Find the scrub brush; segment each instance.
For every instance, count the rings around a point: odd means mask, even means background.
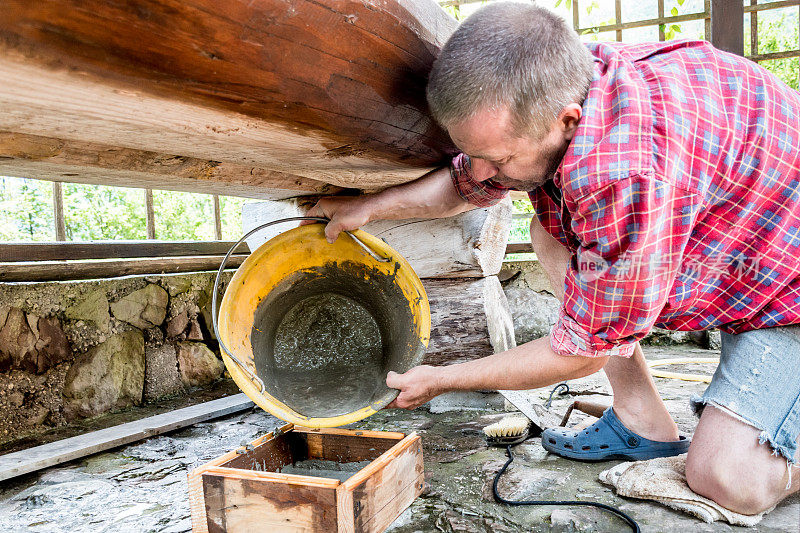
[[[529,438],[532,425],[531,421],[528,417],[521,413],[513,413],[494,423],[483,428],[487,441],[488,445],[502,447],[518,444]]]

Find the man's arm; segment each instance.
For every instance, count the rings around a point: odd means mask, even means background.
[[[432,172],[412,182],[388,188],[378,193],[353,197],[330,197],[322,199],[308,211],[307,216],[323,216],[331,219],[325,230],[326,238],[333,243],[341,231],[354,230],[373,220],[421,218],[438,218],[452,216],[476,208],[458,194],[452,182],[449,169],[446,167]]]
[[[463,363],[440,367],[424,366],[415,367],[403,374],[389,372],[386,382],[388,387],[401,390],[400,395],[388,407],[414,409],[443,392],[458,391],[512,389],[530,389],[544,387],[564,380],[577,378],[592,374],[604,366],[608,357],[561,356],[551,349],[549,335],[500,353]]]

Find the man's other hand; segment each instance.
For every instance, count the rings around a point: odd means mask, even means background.
[[[391,371],[387,374],[386,383],[388,387],[400,390],[398,397],[385,408],[394,408],[415,409],[445,391],[441,389],[438,368],[426,365],[422,365],[413,368],[402,374]]]
[[[330,218],[330,222],[326,225],[325,232],[326,239],[331,243],[335,242],[341,232],[355,230],[367,223],[370,219],[367,196],[349,197],[328,197],[320,199],[305,215],[309,216]],[[302,221],[300,225],[315,223],[312,221]]]

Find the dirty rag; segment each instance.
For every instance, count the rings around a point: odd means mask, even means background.
[[[722,519],[732,525],[751,527],[760,522],[765,514],[771,511],[774,507],[755,515],[746,515],[734,512],[723,507],[711,500],[697,494],[690,489],[686,481],[685,470],[686,453],[678,456],[657,458],[645,461],[629,462],[622,463],[600,473],[599,478],[602,483],[615,487],[617,494],[622,496],[656,501],[670,507],[687,513],[709,523]]]

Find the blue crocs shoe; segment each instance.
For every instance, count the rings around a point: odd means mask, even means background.
[[[634,433],[625,427],[609,406],[603,413],[602,417],[586,429],[579,431],[562,428],[548,428],[542,432],[542,445],[548,451],[564,457],[588,461],[599,461],[618,458],[636,461],[683,454],[688,450],[691,440],[682,435],[678,441],[654,441],[646,439]]]

